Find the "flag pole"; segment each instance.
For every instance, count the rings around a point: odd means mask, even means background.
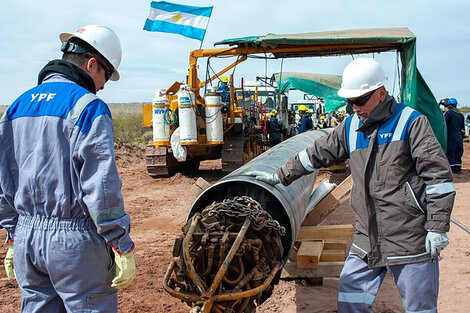
[[[201,41],[200,45],[199,50],[201,50],[205,36],[206,32],[207,32],[208,26],[210,22],[210,20],[212,13],[213,6],[212,5],[211,13],[209,17],[208,24],[207,23],[206,31],[204,33],[203,39]]]

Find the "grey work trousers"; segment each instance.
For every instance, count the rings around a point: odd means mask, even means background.
[[[61,220],[54,218],[46,218],[39,216],[26,216],[20,215],[14,237],[14,265],[17,281],[21,291],[21,311],[31,313],[46,313],[71,312],[89,313],[106,312],[113,313],[117,312],[117,289],[110,286],[115,273],[114,257],[110,248],[98,234],[92,220],[86,219]]]
[[[384,279],[388,270],[398,288],[406,313],[437,313],[437,305],[439,281],[439,269],[437,260],[428,260],[417,263],[394,265],[383,267],[369,268],[367,261],[354,254],[350,254],[347,258],[339,279],[338,292],[338,313],[361,313],[372,312],[372,305],[380,286]]]

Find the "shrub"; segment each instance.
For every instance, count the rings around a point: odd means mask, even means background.
[[[112,104],[109,106],[112,113],[114,126],[114,138],[115,144],[119,147],[123,145],[130,145],[145,148],[147,141],[151,139],[152,135],[151,131],[145,129],[142,125],[142,104]]]

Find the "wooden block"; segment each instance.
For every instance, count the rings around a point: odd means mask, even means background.
[[[200,194],[211,185],[211,184],[207,182],[204,178],[200,177],[196,180],[196,181],[191,188],[191,190],[195,197],[196,197]]]
[[[317,268],[298,268],[297,264],[292,262],[287,262],[283,269],[281,274],[281,278],[286,279],[304,278],[327,277],[339,277],[344,264],[344,262],[320,262]]]
[[[338,285],[339,279],[338,277],[323,277],[322,286],[326,288],[337,289],[338,289]]]
[[[346,162],[344,162],[342,163],[333,165],[329,167],[325,167],[318,169],[321,171],[343,171],[347,169],[347,165]]]
[[[301,227],[297,236],[297,241],[314,240],[340,239],[346,240],[351,239],[353,235],[354,229],[352,224],[346,224],[342,225],[330,225],[308,226],[303,226]]]
[[[344,261],[346,257],[345,251],[343,250],[330,250],[324,249],[320,257],[320,262],[331,262]]]
[[[341,204],[347,200],[352,186],[352,176],[350,175],[344,180],[317,204],[314,208],[305,218],[301,226],[312,226],[317,225],[324,219]]]
[[[325,240],[324,245],[324,250],[341,250],[345,252],[346,252],[346,241],[344,240]]]
[[[318,266],[319,261],[323,248],[323,241],[306,241],[302,242],[296,256],[297,266],[300,268],[314,268]]]

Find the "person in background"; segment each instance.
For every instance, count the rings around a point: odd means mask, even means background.
[[[312,145],[291,158],[274,173],[255,171],[245,173],[271,185],[279,184],[288,185],[300,177],[311,173],[319,168],[343,162],[348,159],[353,180],[350,196],[350,203],[356,214],[356,224],[354,240],[340,276],[338,286],[338,313],[355,313],[372,312],[372,306],[380,286],[387,272],[391,274],[398,288],[406,312],[437,312],[437,304],[439,284],[439,254],[448,244],[447,236],[455,195],[452,173],[443,151],[432,130],[427,118],[412,108],[399,103],[386,91],[385,84],[386,78],[382,68],[376,60],[369,58],[356,58],[348,64],[344,70],[338,95],[346,99],[355,112],[327,135],[315,140]]]
[[[336,112],[334,112],[331,114],[330,127],[337,127],[340,123],[338,116]]]
[[[134,250],[135,246],[130,236],[130,216],[125,212],[120,179],[116,166],[114,150],[112,117],[108,105],[95,94],[110,80],[117,81],[120,77],[118,70],[122,54],[120,42],[113,30],[103,26],[88,25],[78,29],[75,33],[60,33],[62,60],[51,60],[39,73],[37,86],[20,95],[9,107],[0,121],[0,228],[6,229],[9,246],[5,262],[6,275],[11,279],[16,277],[21,293],[21,312],[117,312],[117,288],[125,287],[133,280],[135,273]]]
[[[453,173],[461,173],[462,160],[463,152],[464,152],[463,145],[463,139],[465,135],[465,130],[464,117],[462,113],[457,109],[457,100],[454,98],[450,98],[448,99],[444,99],[440,101],[440,104],[444,106],[444,117],[446,122],[447,130],[447,148],[446,155],[451,168]]]
[[[277,118],[277,113],[276,109],[273,109],[270,113],[270,118],[271,119],[267,120],[266,125],[267,131],[269,135],[269,147],[273,147],[282,141],[282,134],[286,131],[283,125]]]
[[[225,105],[229,105],[230,103],[230,89],[228,84],[228,80],[227,76],[224,75],[220,77],[220,82],[217,91],[220,94],[222,101]]]
[[[310,113],[308,108],[304,105],[300,105],[298,109],[298,110],[300,117],[298,129],[298,134],[300,134],[306,131],[314,129],[313,128],[313,123],[309,113]]]
[[[322,114],[321,113],[319,120],[318,128],[319,127],[321,129],[327,128],[327,120],[326,120],[324,115]]]

